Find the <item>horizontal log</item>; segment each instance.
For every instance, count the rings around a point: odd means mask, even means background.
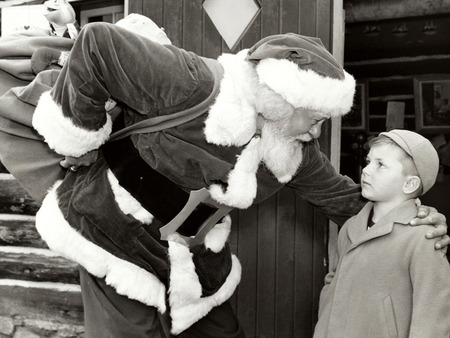
[[[65,258],[58,256],[49,250],[43,249],[24,248],[14,247],[0,247],[0,276],[4,278],[21,280],[38,281],[43,282],[43,281],[79,284],[79,276],[77,264],[67,260]]]
[[[0,213],[35,215],[38,209],[39,209],[39,205],[25,190],[12,175],[8,174],[0,174]]]
[[[50,321],[76,325],[83,325],[83,311],[81,295],[79,286],[57,283],[45,283],[27,282],[3,279],[0,279],[0,316],[19,316],[31,319],[42,320],[52,320]]]
[[[450,1],[448,0],[433,1],[413,0],[399,0],[395,1],[389,0],[346,0],[344,3],[345,15],[346,23],[366,21],[373,21],[391,19],[422,16],[437,15],[441,15],[446,13],[450,13]]]
[[[28,247],[47,248],[46,244],[41,238],[36,229],[35,224],[35,217],[28,215],[0,214],[0,245],[17,246]]]

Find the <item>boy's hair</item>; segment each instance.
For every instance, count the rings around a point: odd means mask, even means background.
[[[378,137],[370,141],[369,145],[372,146],[376,143],[381,142],[376,140],[386,139],[386,138],[405,152],[405,160],[403,161],[404,173],[410,175],[415,175],[420,178],[422,189],[418,189],[419,191],[416,195],[424,195],[435,183],[439,168],[439,157],[437,151],[429,140],[421,135],[412,131],[395,129],[388,132],[381,132]]]

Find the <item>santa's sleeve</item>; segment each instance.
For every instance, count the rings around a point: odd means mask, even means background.
[[[77,119],[76,115],[69,116],[64,115],[61,105],[54,101],[50,91],[42,94],[33,116],[33,126],[44,138],[51,149],[62,155],[79,157],[90,151],[98,148],[105,143],[111,132],[112,126],[112,122],[111,118],[106,112],[103,106],[103,114],[92,112],[91,119]]]
[[[144,116],[152,112],[159,112],[168,107],[173,108],[187,100],[195,88],[195,82],[185,80],[196,77],[191,75],[193,67],[188,54],[174,47],[155,42],[115,25],[104,23],[92,23],[85,26],[78,37],[54,87],[41,96],[33,117],[33,126],[44,138],[48,145],[58,153],[66,156],[79,157],[90,151],[98,148],[107,141],[112,129],[112,120],[105,108],[105,103],[111,99],[129,107]]]
[[[303,153],[303,160],[298,172],[294,177],[287,185],[292,188],[302,197],[336,223],[341,225],[350,217],[358,213],[367,201],[363,199],[361,195],[360,186],[354,183],[349,177],[339,174],[333,167],[328,159],[320,150],[318,141],[315,141],[310,144],[305,145]]]

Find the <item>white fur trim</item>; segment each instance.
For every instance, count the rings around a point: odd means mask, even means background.
[[[236,55],[228,54],[221,55],[218,60],[224,69],[224,75],[220,85],[220,91],[215,102],[210,109],[205,124],[204,132],[206,137],[207,142],[218,145],[227,146],[241,146],[247,143],[255,133],[256,129],[256,121],[257,113],[252,103],[254,100],[254,91],[258,84],[258,79],[252,64],[245,60],[246,51],[242,51]]]
[[[211,185],[209,189],[211,197],[220,203],[225,205],[243,209],[247,208],[252,205],[253,201],[256,196],[257,190],[257,184],[256,173],[258,169],[261,158],[259,147],[260,138],[255,136],[249,143],[242,152],[237,161],[233,170],[229,173],[228,180],[228,186],[226,192],[223,191],[221,186],[216,184]]]
[[[123,213],[132,216],[141,222],[145,224],[151,224],[153,220],[153,215],[146,210],[128,191],[121,186],[112,171],[108,168],[107,174],[108,180],[111,186],[112,191],[116,202]]]
[[[232,268],[225,282],[217,292],[207,297],[201,297],[201,285],[195,270],[195,266],[192,261],[192,254],[189,249],[181,244],[173,242],[169,242],[169,255],[171,263],[170,284],[169,293],[170,313],[172,321],[172,326],[171,333],[176,335],[185,330],[200,319],[207,315],[212,308],[220,305],[231,297],[240,281],[242,268],[238,259],[233,254],[232,259]]]
[[[153,275],[147,271],[131,263],[121,259],[111,254],[102,248],[87,240],[78,232],[69,225],[62,214],[59,208],[56,190],[61,183],[59,180],[50,190],[44,200],[40,209],[36,215],[36,227],[40,235],[46,242],[50,249],[68,259],[78,263],[84,267],[88,272],[97,277],[101,278],[105,278],[107,284],[113,287],[120,294],[141,302],[149,306],[154,306],[162,313],[166,312],[165,298],[166,290],[164,284]]]
[[[281,95],[284,99],[295,107],[302,107],[317,110],[329,114],[333,117],[340,116],[347,113],[351,109],[355,90],[355,80],[351,75],[344,71],[345,79],[341,80],[322,76],[311,70],[304,70],[299,68],[295,63],[285,59],[281,60],[270,58],[260,61],[256,68],[257,73],[261,82],[273,90]]]
[[[266,122],[263,127],[261,133],[261,141],[259,145],[260,151],[262,155],[262,160],[267,168],[272,172],[280,183],[285,183],[289,182],[297,171],[300,164],[301,164],[303,157],[303,142],[295,140],[283,138],[278,135],[276,130],[274,130],[272,123]]]
[[[126,29],[136,34],[138,34],[153,41],[157,42],[161,44],[171,44],[171,42],[164,31],[160,28],[149,18],[140,14],[132,13],[115,23],[116,25]]]
[[[48,91],[43,93],[40,98],[33,115],[32,124],[35,129],[43,136],[50,147],[60,154],[75,157],[79,157],[92,150],[97,149],[107,140],[111,132],[112,126],[112,120],[110,115],[105,112],[107,120],[104,126],[96,131],[87,130],[75,125],[70,118],[64,116],[60,105],[55,102]]]
[[[213,252],[218,253],[223,249],[225,245],[231,230],[231,217],[228,215],[224,217],[223,222],[218,224],[214,226],[214,228],[209,231],[204,240],[204,246],[209,249]]]

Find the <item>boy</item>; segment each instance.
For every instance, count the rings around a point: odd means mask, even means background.
[[[381,134],[369,143],[371,148],[361,178],[362,194],[369,201],[358,214],[347,221],[339,233],[338,244],[339,259],[336,268],[327,275],[321,295],[318,321],[314,337],[359,337],[419,337],[450,338],[450,269],[448,261],[442,253],[433,250],[432,244],[425,240],[424,234],[429,226],[410,227],[408,223],[416,213],[415,198],[427,192],[433,185],[437,176],[439,161],[436,150],[427,139],[416,133],[405,130],[393,130]]]

